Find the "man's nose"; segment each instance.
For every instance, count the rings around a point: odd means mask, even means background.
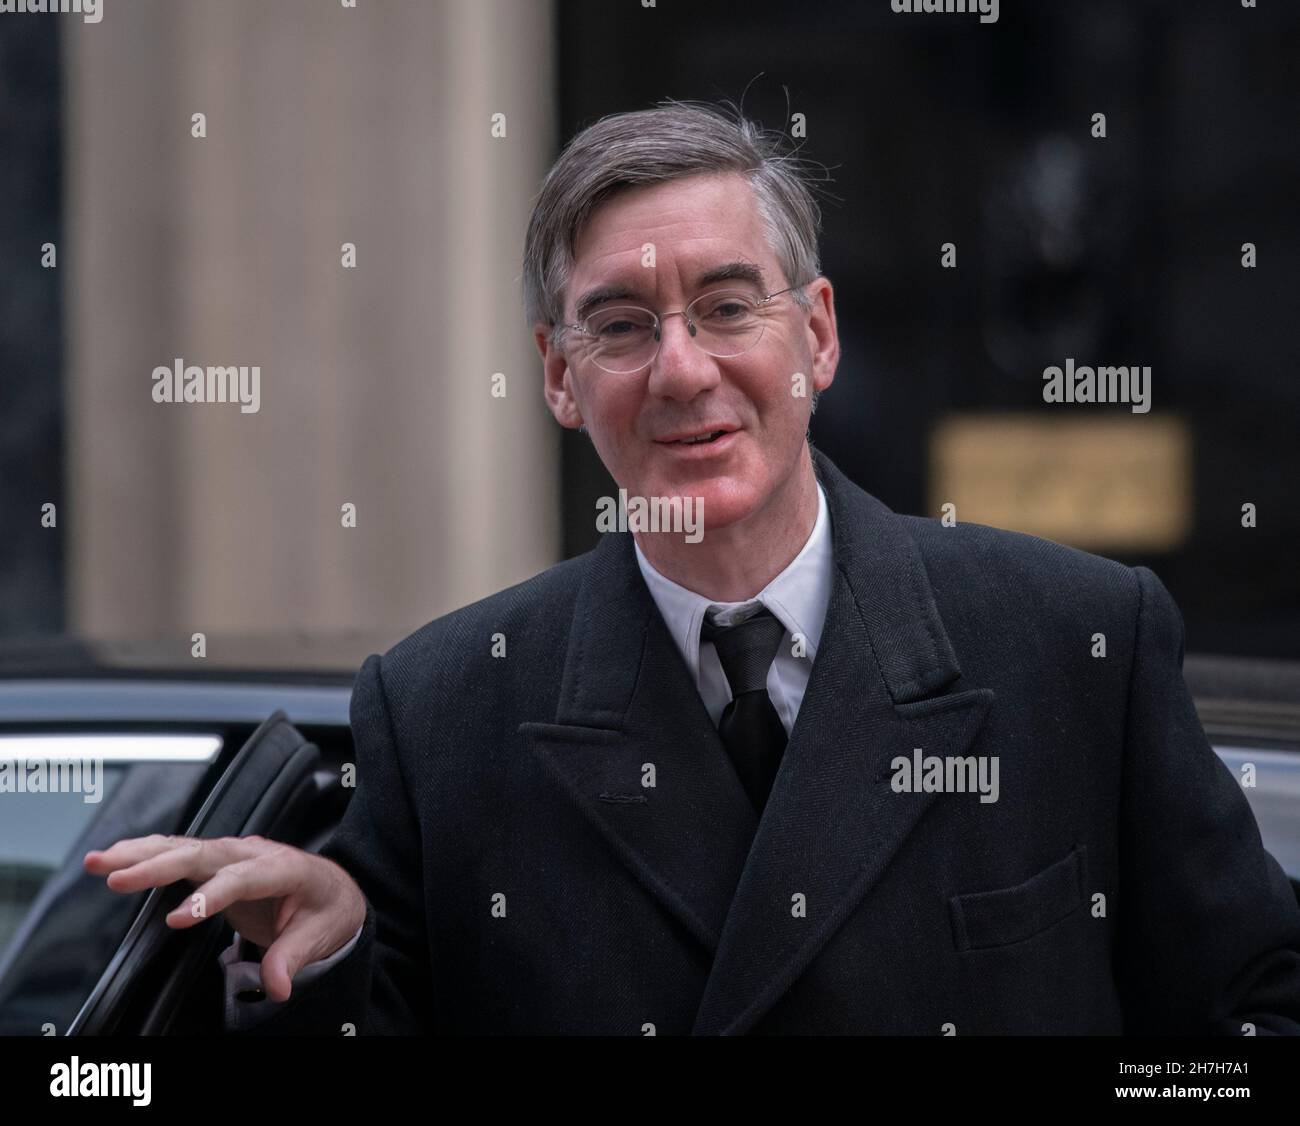
[[[680,313],[661,318],[659,350],[650,368],[649,391],[653,395],[687,401],[702,391],[710,389],[720,383],[720,375],[714,358],[705,353],[698,343],[698,338],[691,335],[684,316]]]

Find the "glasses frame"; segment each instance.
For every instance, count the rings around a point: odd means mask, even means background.
[[[591,362],[607,373],[613,375],[633,375],[652,365],[658,355],[662,342],[662,324],[668,318],[675,315],[683,315],[690,336],[694,339],[697,333],[696,322],[687,315],[700,301],[717,294],[731,292],[727,287],[720,286],[699,295],[683,309],[659,314],[646,306],[633,304],[613,304],[592,312],[587,319],[601,312],[620,309],[636,309],[649,314],[653,320],[656,346],[654,352],[646,362],[628,371],[614,371],[606,367],[592,356]],[[804,287],[811,282],[803,282],[768,294],[758,298],[756,308],[763,308],[776,297]],[[761,331],[753,342],[740,352],[720,356],[710,352],[700,345],[702,351],[714,358],[730,359],[752,350],[763,336]],[[560,327],[587,337],[596,337],[581,324],[562,322]]]

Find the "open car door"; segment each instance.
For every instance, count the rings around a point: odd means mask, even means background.
[[[222,976],[216,957],[233,939],[233,930],[222,916],[183,930],[169,929],[163,920],[195,890],[184,880],[170,885],[152,889],[114,956],[70,1026],[67,1035],[158,1035],[213,1034],[222,1031]],[[184,835],[201,838],[259,835],[303,847],[319,848],[322,840],[305,840],[320,822],[323,805],[332,813],[345,801],[336,773],[320,769],[320,752],[288,720],[283,711],[277,711],[252,734],[212,790]]]

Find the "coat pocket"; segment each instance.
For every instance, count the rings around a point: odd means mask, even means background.
[[[952,896],[949,903],[954,943],[959,951],[1004,946],[1033,937],[1071,914],[1085,902],[1086,847],[1078,844],[1069,854],[1018,885],[1002,889]]]

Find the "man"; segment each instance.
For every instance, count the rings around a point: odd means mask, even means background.
[[[320,858],[268,841],[127,840],[86,861],[123,892],[185,878],[265,954],[260,968],[227,951],[227,967],[265,985],[267,1000],[229,1003],[228,1026],[259,1031],[669,1033],[1300,1033],[1300,910],[1237,785],[1207,743],[1181,676],[1183,629],[1175,604],[1154,574],[1009,531],[897,515],[851,483],[805,438],[814,397],[831,384],[839,355],[832,287],[817,264],[818,209],[795,165],[751,125],[706,108],[677,104],[601,120],[572,141],[547,178],[526,237],[525,299],[544,367],[546,401],[562,426],[583,428],[626,497],[703,505],[703,538],[676,528],[607,533],[593,551],[429,624],[359,671],[352,704],[359,782],[344,819]],[[172,923],[194,925],[184,905]]]

